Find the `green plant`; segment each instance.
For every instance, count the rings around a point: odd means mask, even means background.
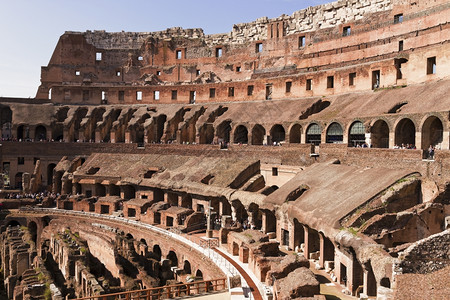
[[[52,298],[52,293],[48,285],[47,286],[44,292],[44,296],[45,300],[51,300]]]
[[[28,229],[28,227],[24,226],[20,226],[20,229],[23,231],[27,231]]]
[[[84,254],[87,252],[87,249],[83,247],[80,247],[80,252]]]

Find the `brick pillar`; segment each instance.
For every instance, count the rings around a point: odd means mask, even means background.
[[[125,143],[132,143],[133,141],[132,142],[131,132],[130,130],[126,130],[125,135]]]
[[[110,142],[112,143],[116,143],[116,133],[115,131],[111,131],[110,134]]]
[[[415,133],[415,145],[417,149],[422,149],[422,133],[419,131]]]

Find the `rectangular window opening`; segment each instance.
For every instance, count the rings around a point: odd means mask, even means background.
[[[102,100],[107,100],[107,92],[106,91],[102,91],[102,97],[101,95],[102,99],[101,97]]]
[[[209,98],[215,98],[216,94],[216,89],[214,88],[210,88],[209,91]]]
[[[82,73],[78,70],[76,70],[75,73],[76,76],[80,76],[81,74]]]
[[[399,42],[398,47],[398,51],[403,51],[404,49],[404,41],[402,40],[400,41]]]
[[[217,49],[216,47],[216,51],[215,56],[218,58],[222,57],[223,52],[222,48],[218,47]]]
[[[327,88],[330,89],[334,88],[334,76],[327,76]]]
[[[428,58],[427,59],[427,74],[436,74],[436,57],[430,57]]]
[[[143,57],[142,56],[138,56],[138,61],[143,61]]]
[[[394,16],[394,24],[402,23],[403,21],[403,14],[398,14]]]
[[[306,90],[312,90],[312,79],[307,79],[306,82]]]
[[[159,71],[156,71],[156,75],[159,76],[161,75],[161,71],[157,70]]]
[[[24,165],[24,157],[18,157],[18,165]]]
[[[171,95],[171,99],[173,100],[177,100],[177,90],[172,90]]]
[[[123,91],[119,91],[118,94],[118,99],[119,101],[123,101],[124,99],[125,92]]]
[[[263,50],[263,43],[256,43],[256,53],[261,53]]]
[[[241,66],[237,66],[236,68],[236,72],[241,72]]]
[[[89,90],[83,90],[83,101],[88,101],[89,99],[89,94],[90,96]]]
[[[352,72],[354,73],[349,73],[349,86],[353,86],[355,85],[356,73],[357,72]]]
[[[228,90],[228,97],[234,97],[234,87],[229,87]]]
[[[285,92],[287,93],[291,93],[292,83],[293,82],[289,81],[285,83]]]
[[[249,85],[247,88],[247,94],[248,96],[252,96],[253,94],[254,89],[254,85]]]
[[[344,27],[343,28],[343,34],[344,38],[346,36],[350,36],[351,34],[351,28],[350,26],[346,26]]]
[[[119,71],[116,71],[116,76],[119,77],[121,76],[121,71],[117,70]]]
[[[160,91],[154,91],[153,94],[154,98],[153,96],[154,100],[159,100],[160,98]]]
[[[136,94],[136,100],[141,101],[143,96],[142,91],[137,91]]]
[[[176,50],[176,59],[178,60],[182,59],[182,51],[180,50]]]
[[[278,168],[274,167],[272,169],[272,176],[278,176]]]
[[[196,91],[190,91],[190,104],[195,104],[196,98]]]
[[[196,76],[199,76],[200,74],[200,70],[198,68],[196,71]]]
[[[376,71],[372,71],[372,89],[376,89],[380,87],[380,70],[374,70]]]
[[[97,52],[96,55],[96,61],[101,61],[102,59],[102,53],[101,52]]]
[[[300,36],[299,39],[299,48],[301,48],[305,47],[306,43],[306,39],[305,36]]]

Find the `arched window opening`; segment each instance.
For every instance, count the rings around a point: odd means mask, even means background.
[[[252,132],[252,145],[263,145],[264,142],[264,138],[266,134],[265,128],[261,125],[257,124],[253,127]]]
[[[301,126],[298,124],[296,124],[291,127],[291,128],[289,136],[289,143],[293,144],[294,143],[300,143],[301,139]]]
[[[397,125],[396,129],[395,130],[395,145],[401,148],[405,148],[410,149],[415,147],[415,132],[416,132],[414,123],[409,119],[405,118],[400,121]]]
[[[347,145],[354,147],[361,146],[365,144],[365,128],[363,123],[359,121],[356,121],[351,125],[349,133],[349,144]]]
[[[277,124],[273,126],[270,132],[271,139],[273,144],[278,144],[285,141],[285,131],[282,125],[278,124]]]
[[[440,119],[434,116],[431,116],[425,121],[422,127],[422,149],[427,149],[431,146],[440,149],[442,148],[441,145],[443,141],[443,125]]]
[[[336,123],[333,123],[328,127],[327,132],[326,139],[326,143],[342,143],[343,139],[343,132],[342,127],[340,124]]]
[[[315,123],[314,123],[310,125],[309,126],[306,133],[306,143],[310,143],[312,144],[319,145],[321,142],[321,131],[319,125]]]
[[[234,143],[237,144],[248,144],[248,131],[246,127],[242,125],[240,125],[235,129],[234,136]]]
[[[372,125],[371,130],[371,146],[374,148],[389,148],[389,128],[386,122],[382,120],[378,120]]]

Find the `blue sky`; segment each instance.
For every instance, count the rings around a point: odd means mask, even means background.
[[[274,18],[284,14],[290,15],[295,11],[308,7],[326,3],[332,1],[318,0],[309,1],[301,0],[227,0],[223,1],[203,0],[131,0],[125,1],[109,0],[0,0],[0,31],[1,35],[0,54],[0,96],[9,97],[34,97],[40,82],[40,67],[47,65],[60,36],[66,31],[104,30],[111,32],[123,31],[157,31],[172,27],[195,28],[203,28],[206,34],[231,32],[232,24],[250,22],[264,16]]]

